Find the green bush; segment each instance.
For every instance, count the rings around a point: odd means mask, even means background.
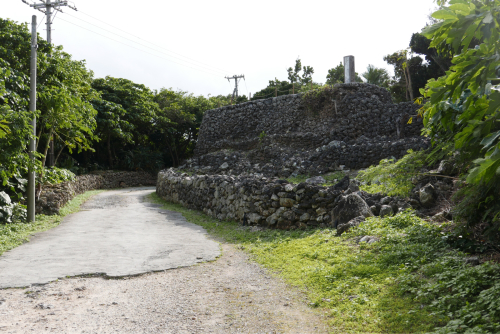
[[[376,193],[380,192],[391,196],[396,195],[404,196],[408,195],[413,187],[412,178],[418,175],[421,169],[425,165],[426,151],[415,151],[409,150],[407,155],[396,161],[394,158],[381,160],[379,165],[373,166],[359,172],[357,179],[362,182],[361,189],[370,193]]]
[[[47,185],[53,185],[68,181],[73,181],[76,177],[74,173],[66,169],[63,169],[55,167],[49,167],[51,168],[46,168],[44,171],[43,180],[42,184]],[[37,182],[38,183],[40,183],[40,176],[37,174],[38,175]]]

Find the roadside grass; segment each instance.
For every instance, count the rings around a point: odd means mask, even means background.
[[[187,209],[180,205],[165,202],[154,193],[150,197],[151,201],[162,204],[164,209],[181,212],[188,221],[204,227],[210,234],[249,252],[255,261],[268,268],[291,285],[301,288],[307,293],[311,307],[316,307],[327,314],[332,333],[489,333],[500,332],[500,265],[487,263],[472,267],[465,260],[467,255],[450,247],[445,227],[438,227],[419,218],[411,211],[384,218],[373,217],[339,237],[333,229],[318,229],[287,231],[277,230],[253,231],[234,222],[219,221],[198,211]],[[362,236],[377,236],[380,241],[370,244],[359,241]]]
[[[344,172],[340,171],[338,171],[338,172],[321,175],[327,182],[321,185],[324,186],[331,186],[335,184],[343,178],[344,178],[345,174]],[[305,180],[309,178],[312,176],[308,175],[301,174],[294,177],[288,177],[287,181],[293,184],[297,184],[307,181]]]
[[[86,192],[75,197],[71,200],[60,210],[60,214],[52,216],[42,215],[36,215],[36,219],[35,223],[18,223],[4,224],[0,225],[0,255],[7,251],[12,249],[26,242],[28,242],[32,234],[48,230],[59,225],[63,218],[68,215],[79,211],[81,205],[91,197],[105,191],[103,190],[95,190]]]

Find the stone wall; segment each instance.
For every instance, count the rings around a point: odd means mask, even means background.
[[[209,110],[205,113],[199,134],[195,154],[199,156],[224,149],[245,150],[256,148],[261,141],[259,135],[263,132],[270,144],[275,143],[284,146],[311,150],[335,140],[346,141],[354,140],[361,136],[372,138],[383,136],[393,138],[398,138],[418,136],[422,125],[421,120],[416,119],[411,125],[407,124],[408,117],[415,114],[419,106],[409,103],[393,104],[388,91],[375,85],[356,83],[340,84],[318,96],[319,102],[308,105],[301,94],[287,95]]]
[[[159,173],[157,184],[157,194],[164,199],[197,210],[201,210],[207,214],[222,220],[241,220],[246,213],[250,224],[284,229],[294,227],[313,225],[329,224],[331,220],[328,213],[333,207],[335,199],[341,192],[332,188],[328,188],[304,183],[296,186],[282,180],[262,177],[235,177],[223,175],[196,175],[190,176],[170,169]]]
[[[381,208],[381,202],[390,205],[393,213],[409,207],[409,203],[397,198],[384,198],[379,194],[372,195],[361,191],[354,180],[350,182],[348,178],[343,179],[333,186],[327,187],[304,182],[296,185],[281,179],[251,176],[205,175],[190,175],[171,169],[159,172],[156,191],[159,196],[167,201],[180,204],[191,209],[200,210],[213,217],[223,220],[231,220],[242,221],[245,216],[249,225],[257,225],[271,228],[286,229],[304,228],[308,226],[336,227],[350,223],[350,221],[361,216],[378,215]]]
[[[156,186],[156,177],[150,173],[142,172],[124,172],[98,171],[93,174],[77,176],[75,180],[54,185],[48,186],[44,186],[40,195],[36,201],[36,213],[52,215],[59,213],[60,208],[64,206],[67,202],[77,195],[90,190],[105,189],[110,189],[124,187],[147,186]]]
[[[393,104],[389,92],[382,88],[370,84],[354,83],[336,85],[332,88],[315,91],[308,95],[288,95],[210,110],[206,112],[201,126],[194,158],[187,160],[181,169],[197,173],[238,175],[242,173],[257,173],[269,177],[287,177],[300,174],[318,175],[337,170],[341,166],[350,169],[362,169],[378,163],[381,159],[393,157],[398,159],[405,155],[408,149],[419,150],[429,147],[429,140],[420,136],[423,119],[416,117],[418,106],[412,103]],[[411,116],[413,121],[408,124]]]

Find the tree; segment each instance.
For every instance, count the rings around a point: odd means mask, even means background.
[[[115,78],[108,76],[106,78],[94,80],[92,84],[93,88],[100,92],[103,100],[120,105],[126,112],[123,116],[123,120],[134,126],[132,131],[133,142],[137,145],[147,145],[155,117],[158,110],[158,105],[154,100],[155,95],[151,90],[144,85],[135,83],[127,79],[119,78]]]
[[[365,79],[367,83],[376,85],[387,88],[388,86],[389,78],[389,74],[386,69],[381,68],[377,68],[373,65],[369,64],[366,71],[362,75]]]
[[[500,184],[500,94],[498,80],[500,64],[500,0],[482,1],[453,0],[449,6],[445,6],[431,15],[440,22],[424,29],[423,35],[432,40],[430,46],[442,53],[453,53],[452,65],[445,75],[435,80],[430,80],[423,92],[425,98],[429,99],[424,108],[423,115],[427,133],[438,151],[443,155],[458,153],[462,161],[474,164],[467,174],[467,190],[461,203],[467,203],[458,210],[471,226],[482,222],[490,227],[489,231],[493,234],[498,234],[500,223],[500,203],[498,199],[498,188]]]
[[[297,57],[295,66],[292,70],[292,66],[287,69],[288,74],[288,78],[291,83],[295,83],[299,81],[300,77],[300,72],[302,67],[300,58],[298,58]]]
[[[114,155],[111,146],[113,141],[123,144],[134,144],[132,131],[134,126],[125,120],[126,110],[122,108],[122,106],[116,103],[100,99],[92,100],[92,105],[97,112],[96,121],[97,121],[96,136],[106,143],[108,163],[110,168],[113,168]]]
[[[344,83],[345,81],[345,68],[341,61],[340,64],[334,68],[328,70],[328,73],[326,77],[326,84],[331,85],[333,85],[339,83]],[[362,80],[359,76],[358,73],[355,73],[356,78],[356,82],[362,82]]]

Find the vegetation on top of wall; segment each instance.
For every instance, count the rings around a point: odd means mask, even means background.
[[[324,86],[318,89],[311,90],[303,94],[301,103],[304,108],[308,111],[313,113],[314,115],[318,115],[323,112],[330,114],[334,114],[336,111],[336,107],[335,102],[337,99],[337,89],[329,86]]]

